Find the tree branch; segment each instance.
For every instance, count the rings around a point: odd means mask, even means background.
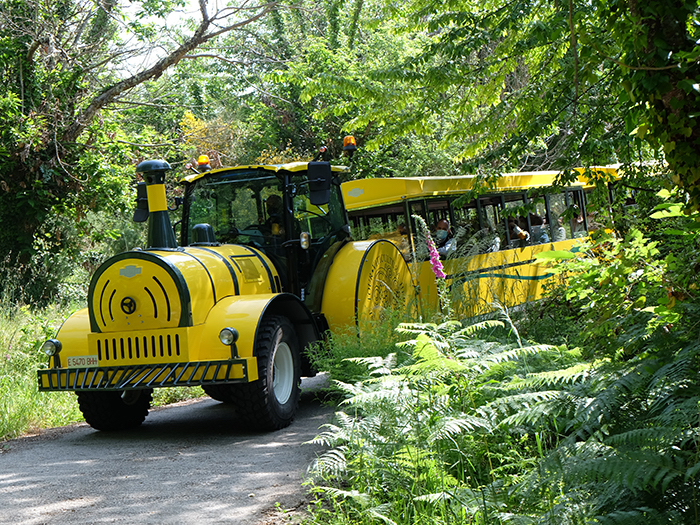
[[[208,33],[207,32],[217,18],[218,12],[213,18],[209,18],[206,8],[206,0],[199,0],[202,20],[192,36],[167,56],[158,61],[155,65],[107,88],[94,98],[90,104],[78,115],[74,123],[67,129],[62,138],[63,142],[75,142],[85,128],[92,120],[100,109],[120,95],[138,85],[146,81],[160,77],[165,70],[175,65],[190,52],[202,44],[222,34],[244,26],[257,20],[269,13],[278,3],[272,2],[251,8],[240,8],[238,11],[260,9],[262,10],[253,16],[241,21]]]

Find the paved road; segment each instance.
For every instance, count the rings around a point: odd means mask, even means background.
[[[329,420],[332,408],[323,405],[307,392],[302,398],[298,416],[289,428],[271,433],[250,433],[238,427],[229,407],[207,398],[153,410],[140,428],[120,433],[102,433],[82,424],[52,430],[0,444],[0,524],[24,525],[45,524],[219,524],[255,525],[287,522],[275,508],[303,510],[306,506],[306,490],[300,486],[306,469],[320,451],[319,447],[303,443],[313,439],[321,425]]]

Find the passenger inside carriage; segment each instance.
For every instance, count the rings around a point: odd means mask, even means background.
[[[539,244],[551,242],[548,234],[547,229],[546,220],[539,215],[534,214],[530,212],[529,219],[531,228],[530,228],[532,240],[532,244]]]
[[[456,250],[457,246],[457,242],[452,233],[449,222],[445,219],[441,219],[436,225],[434,231],[435,242],[438,253],[442,259],[443,259],[453,254]]]

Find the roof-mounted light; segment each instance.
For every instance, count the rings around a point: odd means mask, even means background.
[[[353,152],[358,149],[357,148],[355,137],[351,135],[349,135],[344,137],[343,142],[343,151],[346,151]]]
[[[197,162],[198,166],[198,170],[201,172],[203,171],[207,171],[211,169],[210,160],[208,156],[206,155],[200,155],[198,158]]]

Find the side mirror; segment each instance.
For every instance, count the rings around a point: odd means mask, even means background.
[[[331,166],[329,162],[309,162],[308,167],[307,176],[309,183],[309,198],[311,205],[320,206],[327,204],[330,200],[330,192],[332,176]]]

